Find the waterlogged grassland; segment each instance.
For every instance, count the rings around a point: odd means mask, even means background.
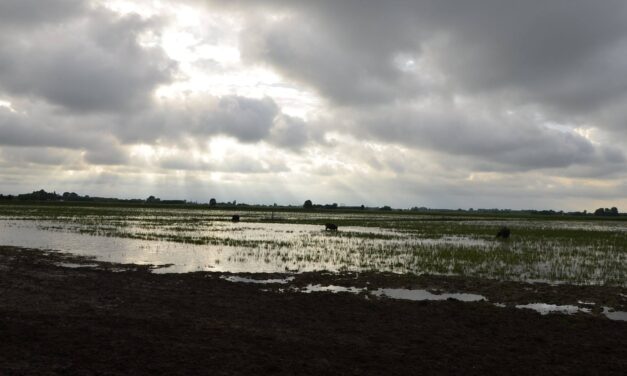
[[[60,244],[71,236],[82,239],[77,247],[90,248],[83,253],[107,260],[173,265],[159,270],[179,272],[202,270],[278,272],[297,272],[317,270],[345,271],[390,271],[400,273],[421,273],[467,275],[512,280],[537,280],[589,284],[627,285],[627,222],[620,220],[599,220],[595,218],[526,217],[477,215],[473,216],[451,213],[428,215],[403,212],[361,212],[249,211],[168,208],[63,206],[59,205],[0,205],[0,228],[15,243],[25,236],[54,238],[55,234],[63,234],[64,238],[53,244]],[[506,241],[495,240],[495,232],[504,224],[512,230],[512,237]],[[322,225],[326,222],[336,223],[341,227],[339,232],[326,232]],[[230,223],[230,217],[237,212],[243,220],[239,223]],[[116,253],[115,247],[125,247],[124,253]],[[0,232],[0,245],[4,237]]]

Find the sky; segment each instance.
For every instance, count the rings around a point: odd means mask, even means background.
[[[627,207],[627,2],[623,0],[413,0],[332,0],[308,1],[284,0],[184,0],[0,0],[0,193],[15,194],[41,189],[109,197],[183,199],[200,202],[216,200],[271,204],[333,203],[352,205],[407,207],[590,210],[600,207]]]

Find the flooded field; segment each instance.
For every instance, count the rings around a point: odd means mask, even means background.
[[[594,218],[562,220],[539,218],[523,218],[413,214],[405,212],[356,212],[350,213],[290,211],[228,211],[189,209],[103,207],[2,205],[0,209],[0,245],[5,245],[58,250],[91,257],[101,261],[155,265],[158,273],[205,271],[267,273],[294,273],[310,271],[375,271],[399,273],[454,275],[495,278],[506,280],[540,281],[556,283],[627,285],[627,221],[600,221]],[[506,224],[513,233],[509,240],[495,240],[496,231]],[[338,223],[339,231],[324,231],[326,222]],[[234,223],[230,221],[232,214],[239,214],[242,221]]]

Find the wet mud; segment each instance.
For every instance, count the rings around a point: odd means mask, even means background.
[[[298,274],[287,284],[238,283],[218,273],[156,274],[147,266],[110,264],[60,253],[0,246],[0,374],[97,374],[101,375],[142,374],[354,375],[447,374],[481,375],[490,374],[587,374],[624,375],[627,371],[627,322],[610,320],[592,309],[590,313],[540,315],[532,310],[515,308],[515,305],[534,303],[571,304],[589,303],[591,307],[609,306],[624,311],[627,291],[619,287],[531,284],[442,276],[408,276],[374,273],[347,274],[317,273]],[[358,287],[370,292],[380,288],[419,288],[434,292],[481,294],[489,301],[463,302],[450,299],[439,301],[409,301],[374,297],[366,293],[299,292],[295,290],[312,284]],[[250,279],[283,279],[285,275],[251,275],[238,276]]]

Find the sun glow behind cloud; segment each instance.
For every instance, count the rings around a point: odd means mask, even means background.
[[[129,1],[106,1],[104,5],[121,14],[138,14],[144,17],[165,17],[168,21],[158,35],[150,33],[140,37],[140,41],[144,46],[160,46],[170,58],[177,62],[179,70],[176,80],[172,83],[159,87],[155,94],[157,98],[183,98],[199,94],[205,94],[217,96],[232,95],[254,98],[271,97],[280,105],[284,113],[307,120],[322,107],[321,100],[312,92],[287,81],[275,72],[261,65],[247,65],[242,61],[239,46],[239,33],[243,27],[243,20],[234,13],[225,11],[210,12],[202,8],[193,8],[189,6],[158,2],[137,3]],[[267,15],[272,19],[285,17],[280,15]]]
[[[201,8],[158,2],[139,4],[127,1],[111,1],[105,3],[107,7],[121,14],[138,14],[144,17],[165,17],[169,20],[158,35],[152,34],[143,35],[140,40],[143,45],[161,47],[170,58],[177,62],[179,70],[175,82],[160,86],[155,93],[157,100],[166,102],[172,99],[182,101],[199,96],[237,96],[260,99],[270,97],[279,105],[283,113],[307,120],[312,114],[320,110],[321,100],[310,91],[294,85],[266,67],[255,65],[247,65],[242,61],[238,43],[243,21],[231,12],[209,12]],[[245,174],[257,172],[276,173],[287,170],[286,161],[290,160],[290,156],[273,150],[266,145],[243,145],[232,138],[219,136],[211,138],[203,149],[184,149],[144,144],[131,145],[129,149],[130,158],[134,163],[158,169],[173,170],[179,177],[187,171],[194,171],[199,179],[220,183],[236,180],[246,180]],[[282,19],[280,14],[272,19]]]

